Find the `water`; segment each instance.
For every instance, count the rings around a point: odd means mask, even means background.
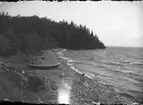
[[[86,73],[89,77],[92,76],[92,79],[98,79],[99,82],[113,86],[116,92],[136,98],[137,100],[141,102],[143,97],[143,48],[132,48],[114,47],[108,47],[104,50],[81,50],[77,51],[69,50],[64,52],[64,56],[63,60],[64,58],[70,66],[70,64],[72,65],[81,72],[82,72]]]

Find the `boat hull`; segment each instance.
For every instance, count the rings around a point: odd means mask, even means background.
[[[26,65],[32,69],[42,69],[46,70],[44,69],[48,70],[56,68],[61,64],[59,63],[55,64],[49,64],[51,65],[45,64],[36,64],[38,65],[34,64],[28,64]]]

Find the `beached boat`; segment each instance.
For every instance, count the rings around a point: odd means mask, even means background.
[[[58,63],[54,64],[27,64],[27,66],[33,69],[44,69],[49,70],[50,69],[57,68],[60,64],[61,63]]]

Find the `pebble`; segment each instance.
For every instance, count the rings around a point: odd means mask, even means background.
[[[135,102],[133,103],[131,104],[133,105],[138,105],[140,104]]]
[[[3,100],[7,101],[11,101],[9,99],[6,98]]]
[[[25,72],[26,71],[22,70],[22,73],[25,74]]]
[[[100,105],[100,103],[98,102],[93,102],[95,101],[91,102],[96,105]]]

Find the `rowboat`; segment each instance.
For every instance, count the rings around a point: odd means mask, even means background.
[[[47,70],[57,68],[60,64],[61,63],[58,63],[54,64],[25,64],[32,69],[46,69]]]

